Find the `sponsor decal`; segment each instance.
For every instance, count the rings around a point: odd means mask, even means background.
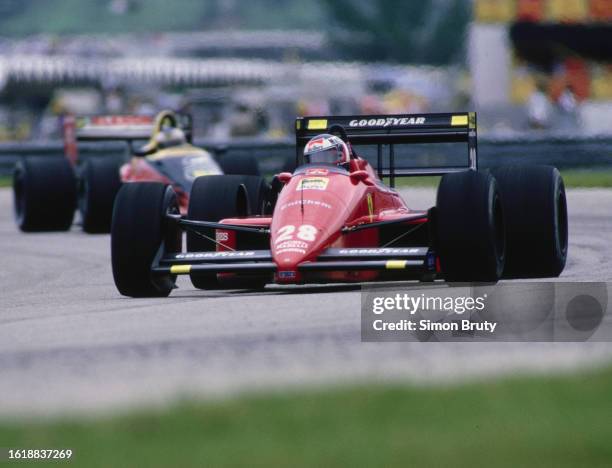
[[[407,117],[401,118],[388,117],[384,118],[360,119],[351,120],[348,125],[351,127],[381,127],[400,126],[423,125],[426,121],[426,117]]]
[[[304,249],[308,247],[308,245],[306,242],[295,240],[288,240],[290,241],[285,241],[276,246],[277,251],[278,249],[297,248]]]
[[[296,277],[296,272],[294,271],[279,271],[278,274],[279,278],[287,279],[291,279]]]
[[[229,233],[226,231],[221,231],[217,230],[215,236],[215,240],[218,242],[223,242],[228,241],[229,237]]]
[[[329,179],[325,177],[306,177],[301,179],[298,184],[296,189],[297,191],[308,190],[319,190],[323,191],[326,190],[329,182]]]
[[[315,200],[306,199],[302,201],[295,201],[287,203],[281,206],[280,209],[282,211],[288,208],[301,205],[308,206],[315,206],[324,208],[328,209],[332,209],[332,205],[321,201]]]
[[[421,250],[417,248],[356,248],[354,249],[340,249],[338,254],[345,255],[360,255],[373,254],[371,255],[388,254],[392,255],[395,254],[418,254]]]
[[[224,252],[202,252],[184,253],[178,254],[173,258],[180,259],[205,259],[212,258],[235,257],[248,257],[253,256],[257,253],[254,251],[232,251],[228,252],[222,251]]]
[[[329,170],[324,168],[312,168],[306,170],[306,175],[311,176],[325,176],[329,174]]]
[[[111,132],[132,131],[148,131],[152,130],[153,118],[145,116],[105,116],[83,117],[77,118],[75,124],[76,129],[80,132],[93,130],[98,131],[102,131],[106,130]]]
[[[191,181],[200,176],[204,176],[209,175],[212,173],[208,170],[204,168],[211,165],[207,157],[187,157],[182,160],[183,168],[184,175],[186,179]]]
[[[108,115],[106,116],[96,116],[89,118],[89,122],[91,125],[102,126],[112,126],[116,125],[123,126],[135,125],[138,126],[145,125],[149,125],[153,123],[153,118],[149,116],[125,115]]]
[[[288,248],[286,249],[281,249],[276,251],[276,254],[280,254],[292,252],[296,253],[305,254],[307,250],[295,248]]]

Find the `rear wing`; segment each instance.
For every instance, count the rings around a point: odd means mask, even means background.
[[[395,177],[427,175],[442,175],[447,173],[463,171],[468,169],[477,170],[477,137],[475,112],[458,113],[377,115],[361,116],[323,116],[299,117],[296,121],[296,163],[300,165],[303,147],[313,137],[322,133],[336,132],[343,129],[346,138],[353,147],[361,145],[377,145],[377,169],[379,177],[389,177],[391,186],[393,186]],[[443,143],[465,142],[467,147],[465,165],[448,167],[397,169],[395,165],[395,145],[402,144],[429,143]],[[389,168],[383,169],[383,150],[388,148]]]
[[[75,165],[78,158],[78,151],[77,142],[82,141],[126,141],[130,143],[136,140],[146,140],[153,141],[157,132],[164,126],[176,127],[182,129],[185,133],[187,140],[191,143],[193,139],[193,122],[190,114],[178,114],[171,111],[162,111],[156,117],[143,115],[114,115],[80,116],[67,115],[62,118],[62,125],[65,153],[68,159]]]

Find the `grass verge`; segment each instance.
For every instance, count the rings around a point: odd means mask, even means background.
[[[0,177],[0,188],[11,187],[12,185],[12,178],[10,177]]]
[[[575,169],[573,170],[567,170],[561,171],[566,187],[575,188],[586,188],[593,187],[612,188],[612,171],[608,170],[599,170],[601,171]]]
[[[512,378],[446,387],[413,387],[397,385],[349,388],[241,398],[217,403],[186,403],[164,410],[142,411],[126,415],[99,419],[63,420],[34,424],[0,423],[0,440],[3,447],[38,448],[71,448],[74,452],[72,462],[78,466],[179,466],[183,467],[210,466],[457,466],[541,467],[608,466],[612,463],[612,396],[612,368],[586,374],[569,376]]]

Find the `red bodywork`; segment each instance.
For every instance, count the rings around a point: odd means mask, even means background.
[[[78,141],[122,141],[149,140],[146,156],[133,156],[119,169],[121,183],[142,182],[159,182],[172,185],[177,195],[181,213],[186,214],[188,210],[189,195],[193,181],[196,177],[203,175],[221,175],[222,170],[208,152],[187,142],[163,149],[158,147],[155,136],[162,131],[164,125],[179,128],[179,116],[171,111],[162,111],[155,117],[143,115],[109,115],[76,117],[71,115],[64,116],[62,121],[65,156],[75,168],[79,163]],[[184,163],[182,166],[172,163],[182,159]],[[191,133],[190,127],[187,131]]]
[[[382,274],[378,271],[358,270],[303,272],[298,271],[298,266],[314,261],[329,248],[381,248],[380,228],[375,227],[348,232],[347,228],[373,223],[402,219],[401,227],[405,231],[427,222],[427,212],[411,210],[395,190],[384,185],[366,159],[351,159],[349,171],[337,167],[312,165],[302,166],[292,175],[286,173],[279,175],[286,183],[279,195],[272,217],[261,217],[225,219],[220,222],[233,225],[270,226],[269,249],[277,269],[274,280],[278,283],[294,283],[324,281],[359,282],[375,280]],[[225,240],[224,246],[218,246],[218,251],[236,249],[236,236],[241,234],[231,230],[217,230],[217,237]]]
[[[141,158],[133,157],[130,162],[123,164],[120,169],[120,178],[122,183],[139,182],[160,182],[168,185],[172,185],[176,193],[181,214],[187,214],[189,199],[189,193],[185,191],[171,180],[152,167],[145,159]]]

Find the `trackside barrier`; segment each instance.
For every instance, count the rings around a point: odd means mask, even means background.
[[[479,168],[516,164],[548,164],[563,168],[608,168],[612,170],[612,135],[592,137],[556,137],[544,136],[492,138],[485,135],[478,138]],[[285,161],[295,159],[295,141],[291,138],[280,140],[257,139],[236,139],[229,142],[222,142],[196,139],[195,144],[210,150],[218,159],[228,154],[253,155],[259,162],[262,173],[270,174],[282,170]],[[0,176],[10,175],[15,162],[22,156],[35,156],[64,157],[64,144],[59,141],[24,142],[8,142],[0,143]],[[432,164],[443,166],[453,160],[458,153],[456,144],[417,145],[412,149],[411,158],[399,158],[395,161],[410,161],[411,167]],[[128,153],[128,146],[123,143],[108,142],[91,144],[85,143],[79,144],[80,156],[84,158],[98,156],[125,158]],[[375,164],[376,160],[376,150],[360,149],[361,154]],[[459,149],[463,157],[464,151]]]

